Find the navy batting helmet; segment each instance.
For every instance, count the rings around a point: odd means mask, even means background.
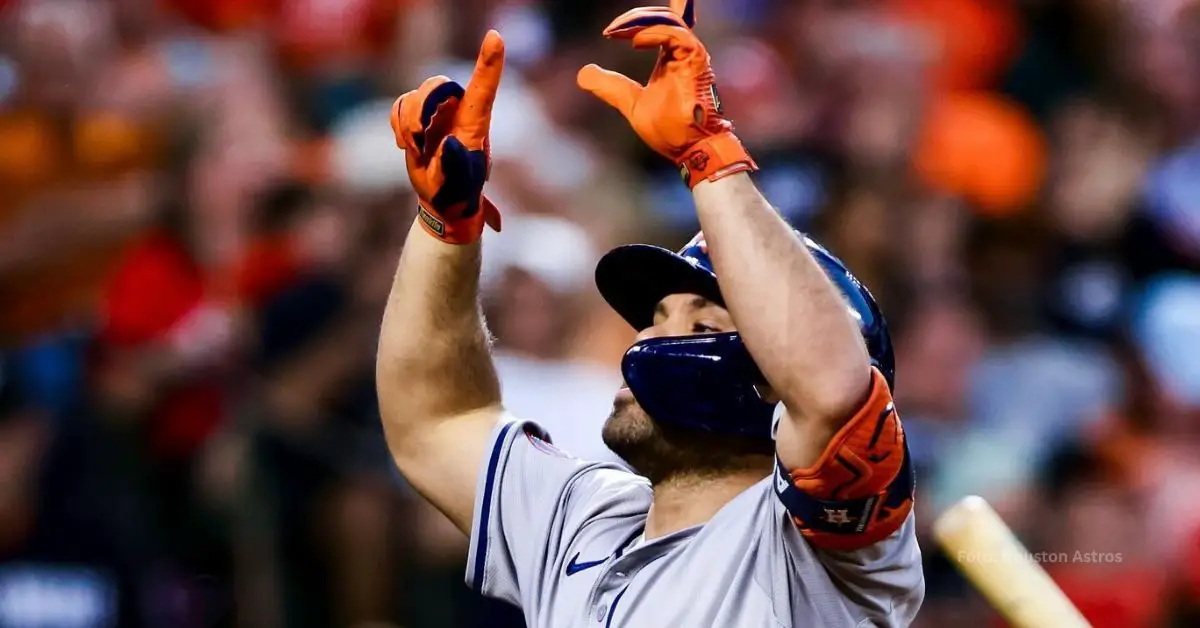
[[[627,351],[622,361],[622,373],[635,399],[654,420],[714,432],[771,438],[776,404],[765,401],[759,391],[765,380],[736,331],[677,337],[664,337],[639,341]],[[609,305],[638,331],[651,327],[657,303],[669,294],[696,294],[718,304],[725,305],[703,235],[699,234],[677,253],[657,246],[639,244],[620,246],[601,258],[594,273],[598,289]],[[872,295],[835,256],[800,232],[796,232],[844,297],[860,328],[874,366],[881,371],[891,388],[894,380],[894,358],[888,327]]]

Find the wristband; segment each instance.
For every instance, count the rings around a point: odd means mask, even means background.
[[[721,133],[704,139],[689,148],[678,163],[680,175],[689,188],[693,188],[702,181],[714,181],[738,172],[757,171],[757,165],[738,139],[731,133]]]
[[[484,196],[480,201],[480,207],[471,217],[446,220],[441,214],[427,207],[424,201],[418,201],[418,216],[419,222],[426,232],[444,242],[460,245],[473,243],[481,238],[485,225],[490,225],[495,231],[500,231],[500,217],[498,209]]]

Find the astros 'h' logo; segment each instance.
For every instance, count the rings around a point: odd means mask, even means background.
[[[826,521],[833,524],[845,524],[852,523],[855,518],[850,516],[847,509],[835,509],[825,508],[824,511]]]

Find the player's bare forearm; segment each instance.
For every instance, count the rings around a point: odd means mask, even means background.
[[[835,428],[854,414],[866,395],[870,382],[869,357],[857,326],[848,313],[844,299],[803,244],[759,192],[746,172],[700,183],[693,190],[699,218],[729,311],[757,364],[795,420],[813,421]]]
[[[378,386],[390,440],[399,440],[394,445],[403,446],[410,430],[428,428],[427,423],[492,406],[498,406],[500,399],[499,383],[489,354],[489,343],[478,304],[480,242],[463,245],[448,244],[430,237],[414,225],[403,251],[384,315],[377,361]]]
[[[457,245],[436,240],[414,225],[403,250],[384,315],[377,357],[376,377],[381,417],[389,450],[406,480],[451,519],[465,534],[470,532],[475,487],[480,460],[484,459],[488,435],[500,412],[500,386],[489,354],[489,342],[477,300],[480,259],[480,243]]]

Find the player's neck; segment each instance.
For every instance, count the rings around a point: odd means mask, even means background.
[[[647,516],[644,539],[648,540],[660,537],[707,522],[728,502],[764,477],[761,471],[748,470],[716,476],[677,475],[655,484],[653,500]]]

